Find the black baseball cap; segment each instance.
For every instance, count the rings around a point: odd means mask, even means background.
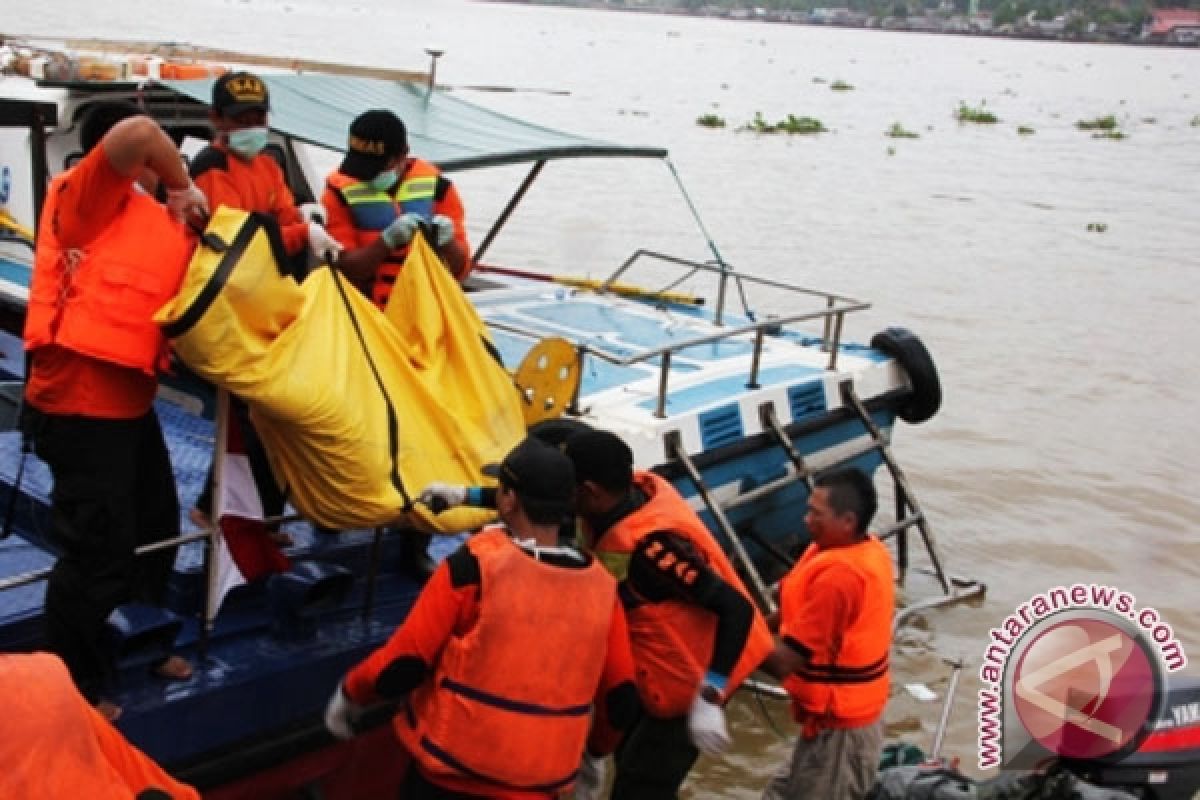
[[[513,489],[530,516],[564,515],[572,511],[576,485],[574,468],[570,460],[559,449],[552,447],[533,437],[527,437],[506,455],[502,463],[488,465],[483,468],[483,474],[497,478],[503,485]]]
[[[361,113],[350,125],[346,154],[339,169],[344,174],[359,180],[369,180],[382,172],[388,161],[398,155],[406,153],[408,149],[406,128],[402,120],[391,111],[380,109],[374,109]]]
[[[212,94],[212,109],[221,117],[232,117],[249,110],[269,111],[269,97],[266,83],[259,77],[249,72],[240,71],[223,74],[214,82]]]
[[[629,446],[618,436],[612,432],[600,430],[590,430],[575,434],[567,439],[564,448],[565,453],[572,463],[577,481],[581,483],[590,480],[611,491],[624,491],[632,484],[633,470],[633,455]]]

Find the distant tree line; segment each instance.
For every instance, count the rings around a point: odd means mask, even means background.
[[[665,8],[681,8],[691,11],[700,11],[704,9],[763,9],[767,11],[791,11],[804,12],[823,7],[842,7],[880,17],[890,16],[901,17],[952,7],[955,13],[968,14],[971,0],[650,0],[649,5]],[[1010,24],[1032,12],[1037,20],[1051,20],[1069,12],[1078,12],[1075,16],[1080,23],[1092,22],[1098,24],[1141,23],[1155,5],[1144,0],[978,0],[978,10],[991,12],[994,26]],[[1200,9],[1200,0],[1175,0],[1160,7],[1171,7]],[[609,5],[624,5],[645,7],[648,3],[629,0],[609,0]]]

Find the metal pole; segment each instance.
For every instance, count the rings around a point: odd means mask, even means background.
[[[752,389],[759,389],[758,376],[764,339],[764,330],[760,327],[755,332],[755,342],[752,357],[751,372],[745,388]]]
[[[444,53],[444,50],[436,48],[426,48],[425,51],[431,58],[431,64],[426,89],[425,102],[428,103],[436,84],[435,81],[437,61]]]
[[[543,159],[536,162],[499,215],[472,256],[473,260],[478,263],[526,193],[547,162]]]
[[[205,551],[206,584],[198,642],[198,651],[201,661],[206,658],[208,644],[214,625],[217,609],[214,605],[217,599],[218,585],[216,550],[220,540],[220,519],[224,509],[224,463],[227,450],[227,442],[229,426],[230,400],[228,391],[218,387],[216,398],[216,423],[213,453],[213,483],[208,546]]]
[[[670,370],[671,353],[668,351],[662,354],[662,363],[655,417],[663,420],[666,416],[665,410],[668,385],[668,378]]]
[[[750,581],[752,590],[758,598],[760,607],[768,613],[776,612],[777,608],[767,588],[741,540],[684,449],[681,439],[677,435],[667,440],[671,453],[677,461],[683,465],[690,479],[722,531],[729,540],[736,559],[744,569]]]
[[[953,671],[948,689],[941,716],[933,744],[930,759],[935,761],[939,758],[948,725],[951,710],[963,663],[961,659],[949,663],[953,666]]]

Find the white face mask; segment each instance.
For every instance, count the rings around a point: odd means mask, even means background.
[[[227,135],[228,144],[230,149],[243,158],[252,159],[262,151],[268,142],[268,128],[263,126],[230,131]]]
[[[376,190],[386,192],[392,189],[398,181],[398,174],[394,168],[389,170],[385,170],[376,175],[370,182],[371,186]]]

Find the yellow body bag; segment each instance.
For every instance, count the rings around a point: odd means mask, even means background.
[[[180,358],[201,377],[245,400],[274,470],[295,508],[320,526],[337,529],[397,524],[445,534],[478,527],[495,517],[492,510],[460,507],[437,514],[413,500],[427,484],[436,481],[469,486],[482,484],[481,467],[500,460],[525,434],[520,400],[509,375],[493,354],[489,334],[464,293],[420,235],[415,238],[384,315],[333,268],[319,267],[300,283],[280,270],[286,259],[275,227],[260,216],[222,207],[215,213],[193,257],[180,292],[157,316]]]

